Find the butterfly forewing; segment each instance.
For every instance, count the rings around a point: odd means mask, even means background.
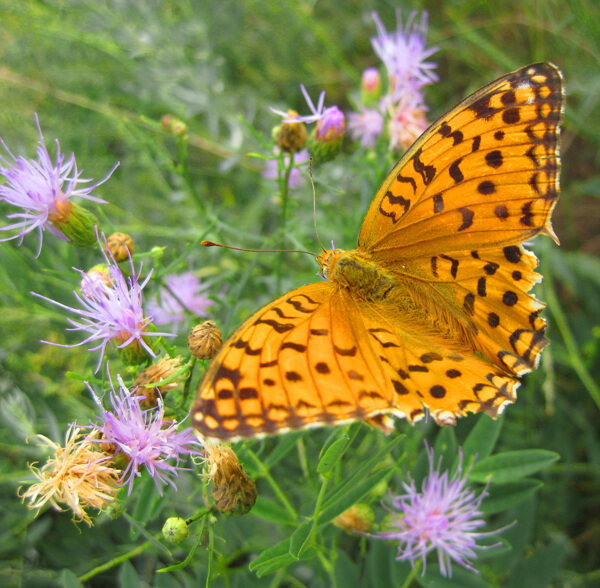
[[[376,253],[379,260],[393,263],[402,258],[518,243],[543,231],[553,236],[550,219],[558,194],[559,157],[558,140],[564,98],[561,73],[552,64],[535,64],[508,75],[490,84],[464,100],[430,127],[394,168],[378,192],[368,211],[359,236],[359,248]]]

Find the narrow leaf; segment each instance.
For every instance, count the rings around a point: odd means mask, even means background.
[[[490,478],[497,483],[508,482],[531,474],[547,467],[559,459],[560,455],[551,451],[539,449],[531,450],[511,451],[493,455],[475,463],[469,477],[470,481],[483,482]]]

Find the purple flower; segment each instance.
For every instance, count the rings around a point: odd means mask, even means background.
[[[437,468],[434,467],[434,450],[427,447],[430,473],[423,481],[420,493],[416,489],[415,483],[409,475],[409,483],[403,483],[406,494],[393,498],[390,511],[393,520],[392,529],[376,534],[380,538],[400,541],[397,560],[409,560],[414,567],[416,559],[423,558],[423,574],[425,573],[426,555],[433,550],[437,550],[441,573],[445,576],[451,576],[451,560],[476,573],[469,560],[476,557],[475,549],[486,549],[475,542],[477,538],[497,533],[500,529],[491,533],[476,532],[485,522],[479,509],[482,501],[487,494],[487,488],[478,496],[466,486],[470,469],[463,476],[462,465],[462,452],[459,452],[459,463],[455,473],[450,479],[448,471],[441,473],[441,457]]]
[[[325,109],[325,110],[322,116],[317,122],[315,130],[315,139],[322,142],[330,142],[339,140],[343,136],[345,128],[345,118],[343,112],[336,106]]]
[[[288,182],[290,188],[294,188],[301,184],[303,177],[296,165],[308,161],[310,157],[307,150],[304,149],[292,155],[295,166],[291,169]],[[281,175],[282,178],[286,168],[288,167],[290,159],[290,155],[286,153],[284,156],[284,167],[280,171],[278,159],[272,159],[267,161],[262,173],[263,178],[278,180]],[[275,147],[275,153],[279,154],[279,149]]]
[[[387,32],[377,13],[373,11],[372,16],[377,26],[378,36],[371,39],[374,50],[384,63],[389,73],[392,90],[394,94],[406,84],[417,82],[422,85],[436,81],[437,77],[433,70],[437,64],[425,60],[437,51],[437,47],[426,48],[427,24],[427,12],[423,11],[419,22],[416,21],[417,11],[412,11],[403,29],[400,10],[396,10],[397,28],[392,34]]]
[[[74,292],[75,297],[80,304],[80,308],[68,306],[34,292],[31,294],[54,304],[79,316],[81,320],[67,319],[72,326],[69,330],[86,332],[90,334],[82,341],[73,345],[59,344],[47,341],[41,342],[62,347],[74,347],[98,341],[98,345],[88,349],[91,351],[102,350],[95,371],[97,372],[102,361],[107,343],[116,344],[118,349],[128,348],[134,357],[142,357],[146,353],[155,358],[155,353],[146,342],[146,337],[173,336],[173,334],[153,332],[149,328],[152,316],[144,316],[142,291],[150,278],[152,269],[143,281],[139,282],[142,270],[141,264],[137,276],[131,257],[129,261],[131,275],[126,278],[112,258],[108,257],[104,249],[100,247],[107,264],[106,277],[108,284],[96,281],[93,286],[85,289],[83,293]],[[74,267],[81,276],[82,280],[86,279],[86,273]]]
[[[59,141],[56,140],[56,159],[54,163],[46,147],[37,115],[35,115],[39,136],[37,151],[37,159],[29,159],[22,156],[15,157],[1,138],[0,142],[8,157],[0,155],[0,174],[4,176],[5,182],[0,188],[0,200],[23,211],[7,214],[7,219],[20,219],[16,222],[0,228],[1,231],[18,230],[15,235],[1,239],[3,241],[19,238],[19,246],[25,235],[34,230],[38,230],[39,238],[38,256],[41,250],[43,230],[48,230],[57,237],[63,240],[69,239],[52,224],[63,215],[68,200],[75,196],[101,203],[107,202],[90,194],[93,190],[108,179],[119,164],[117,163],[104,179],[94,184],[86,186],[77,186],[93,180],[81,178],[81,170],[78,171],[74,153],[65,161],[65,155],[61,153]]]
[[[317,106],[316,108],[303,84],[301,84],[301,90],[312,114],[304,116],[296,116],[290,117],[289,112],[285,112],[272,108],[271,111],[283,117],[284,122],[303,122],[308,124],[310,123],[317,122],[328,116],[338,116],[336,112],[340,112],[336,105],[335,106],[324,108],[325,91],[321,92]]]
[[[353,140],[360,140],[362,147],[374,148],[376,140],[381,134],[384,120],[382,114],[376,109],[368,109],[361,106],[359,112],[353,112],[348,114],[348,128]]]
[[[121,377],[117,374],[118,390],[116,391],[111,381],[110,401],[112,405],[112,410],[106,410],[90,386],[85,382],[102,412],[101,423],[92,425],[92,429],[99,431],[101,435],[97,442],[116,447],[115,456],[123,455],[128,461],[119,481],[124,485],[128,485],[128,493],[130,495],[135,478],[141,477],[141,469],[146,469],[157,485],[158,491],[162,496],[162,486],[168,484],[177,489],[172,477],[177,477],[179,470],[187,469],[178,465],[183,455],[203,455],[198,441],[191,427],[178,431],[179,424],[171,419],[165,419],[163,402],[159,395],[157,407],[144,410],[139,404],[145,397],[131,394],[122,381]]]
[[[202,283],[193,271],[177,274],[171,274],[164,279],[166,287],[160,287],[159,303],[153,300],[149,303],[148,308],[155,324],[164,324],[171,323],[178,324],[184,320],[186,310],[198,317],[204,317],[209,316],[208,308],[213,304],[205,290],[211,285]]]

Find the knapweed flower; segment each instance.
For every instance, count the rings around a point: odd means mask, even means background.
[[[487,493],[485,488],[478,497],[467,485],[468,471],[463,474],[462,467],[462,453],[459,453],[459,463],[455,473],[451,478],[448,471],[441,472],[441,458],[436,469],[434,465],[434,451],[428,447],[429,473],[423,481],[420,493],[416,488],[415,482],[409,477],[409,482],[403,484],[406,494],[393,497],[391,511],[392,521],[386,530],[374,536],[400,542],[397,560],[409,560],[413,567],[416,559],[422,558],[424,575],[427,553],[436,549],[441,572],[444,576],[451,576],[451,560],[474,572],[478,572],[469,561],[476,556],[475,550],[487,548],[477,544],[476,539],[496,533],[500,530],[489,533],[475,531],[486,524],[479,508]]]
[[[293,157],[293,161],[295,165],[290,171],[288,179],[288,188],[296,188],[301,184],[304,178],[296,165],[306,163],[310,158],[307,150],[305,149],[293,154],[285,154],[283,160],[283,166],[280,166],[278,159],[267,160],[261,175],[267,179],[272,179],[276,180],[283,179],[286,170],[290,163],[290,157]],[[279,148],[274,148],[275,155],[279,154]]]
[[[245,472],[232,448],[220,443],[206,442],[205,447],[206,462],[208,467],[207,476],[213,484],[212,495],[217,508],[223,513],[245,514],[253,507],[257,497],[257,492],[255,483]]]
[[[78,170],[74,154],[67,159],[61,152],[58,140],[56,140],[56,154],[54,162],[46,147],[37,115],[35,119],[39,134],[36,160],[21,156],[15,157],[4,142],[0,139],[1,144],[7,155],[0,155],[0,175],[4,176],[5,182],[0,188],[0,200],[21,210],[7,215],[7,219],[18,219],[17,222],[0,228],[3,231],[18,231],[14,235],[0,239],[0,242],[18,238],[20,245],[24,236],[37,229],[39,237],[38,256],[41,249],[44,230],[48,230],[55,236],[63,240],[71,240],[80,245],[88,245],[94,242],[95,216],[73,203],[70,199],[77,197],[100,203],[106,203],[103,199],[90,195],[93,190],[109,179],[118,165],[118,162],[104,179],[99,182],[86,186],[93,180],[80,177],[82,172]]]
[[[397,150],[407,150],[414,142],[429,126],[425,114],[427,109],[424,104],[422,96],[418,90],[412,91],[408,90],[399,97],[401,98],[397,101],[388,100],[384,99],[383,104],[387,109],[389,117],[387,129],[390,143],[390,149]]]
[[[383,129],[384,119],[381,113],[376,109],[368,109],[361,106],[359,112],[353,112],[348,114],[348,129],[353,140],[358,140],[363,147],[371,148],[375,147],[376,141],[381,134]]]
[[[96,346],[88,348],[91,351],[101,350],[96,370],[100,367],[107,344],[115,345],[121,352],[128,363],[138,363],[148,355],[155,358],[155,353],[146,341],[148,337],[167,336],[174,336],[170,333],[152,332],[151,327],[151,316],[144,316],[142,291],[150,278],[152,270],[140,284],[142,266],[136,275],[133,261],[129,258],[130,276],[126,278],[117,264],[109,258],[101,245],[101,250],[106,260],[108,285],[98,280],[91,286],[80,293],[74,290],[74,295],[80,307],[68,306],[34,292],[31,294],[58,306],[78,316],[79,320],[66,318],[73,327],[66,329],[72,331],[83,331],[89,335],[80,342],[71,345],[42,341],[44,343],[65,347],[74,347],[99,342]],[[84,280],[86,273],[81,270],[76,269]]]
[[[30,501],[28,506],[33,509],[40,509],[48,502],[57,510],[63,510],[60,505],[65,505],[73,511],[76,520],[83,521],[90,525],[93,523],[85,509],[93,508],[99,511],[108,503],[113,502],[120,488],[118,481],[120,473],[114,466],[111,457],[102,451],[92,438],[82,433],[80,428],[72,426],[67,431],[64,448],[42,435],[37,436],[40,441],[54,450],[54,456],[48,459],[41,470],[31,463],[30,468],[39,481],[31,485],[22,495],[22,499]]]
[[[211,285],[207,283],[202,284],[200,279],[191,271],[178,274],[171,274],[164,278],[165,287],[159,288],[159,302],[151,300],[148,307],[149,311],[152,315],[154,324],[166,324],[170,323],[177,325],[185,319],[186,311],[198,317],[205,317],[209,315],[208,309],[213,303],[206,291]]]
[[[436,64],[426,59],[437,51],[437,47],[426,48],[427,24],[428,14],[424,11],[421,15],[420,21],[417,21],[417,11],[412,12],[403,28],[400,10],[396,10],[397,28],[395,32],[388,33],[376,12],[371,13],[378,31],[378,36],[371,39],[372,45],[376,53],[384,63],[388,72],[394,96],[407,84],[418,82],[421,86],[438,80],[434,70]]]
[[[131,493],[135,479],[141,476],[141,470],[145,469],[155,481],[158,491],[162,496],[162,486],[168,484],[177,489],[173,479],[183,467],[178,464],[185,455],[203,455],[200,445],[191,427],[178,432],[179,424],[173,420],[165,418],[163,401],[159,398],[156,408],[144,409],[141,405],[142,398],[129,392],[119,375],[117,375],[118,391],[111,385],[109,396],[112,410],[107,410],[90,386],[86,383],[102,413],[99,423],[92,425],[92,429],[99,432],[98,442],[115,448],[114,460],[119,461],[122,457],[126,462],[120,480],[121,484],[128,486],[128,494]]]

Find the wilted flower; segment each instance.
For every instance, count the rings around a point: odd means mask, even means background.
[[[295,164],[301,164],[307,162],[310,158],[307,150],[304,149],[296,153],[284,155],[284,165],[280,168],[278,160],[275,159],[266,161],[265,167],[262,172],[262,176],[267,179],[272,179],[277,180],[284,177],[285,171],[289,164],[291,156]],[[288,183],[289,188],[295,188],[301,184],[303,177],[298,168],[295,165],[290,171]],[[279,149],[275,147],[275,154],[279,154]]]
[[[375,516],[373,510],[369,505],[362,503],[358,503],[353,505],[334,519],[333,524],[350,534],[356,532],[366,533],[371,530]]]
[[[160,494],[162,494],[162,485],[170,484],[173,488],[177,489],[172,477],[177,477],[179,470],[185,469],[178,464],[184,455],[203,455],[196,438],[191,427],[178,431],[179,424],[170,419],[165,419],[163,401],[159,398],[156,408],[146,409],[141,408],[141,397],[131,394],[117,374],[118,390],[111,383],[110,400],[113,410],[106,410],[90,386],[88,388],[102,412],[101,423],[93,425],[93,429],[99,431],[102,443],[116,447],[115,458],[123,457],[128,462],[119,481],[128,486],[128,495],[131,492],[135,478],[140,477],[142,469],[146,469],[155,482]]]
[[[206,442],[205,447],[205,452],[208,468],[207,476],[213,484],[212,495],[218,509],[222,512],[238,514],[245,514],[251,509],[255,502],[257,497],[256,485],[248,476],[240,464],[236,455],[230,446],[219,443]]]
[[[376,109],[368,109],[361,106],[360,112],[353,112],[348,115],[348,128],[353,140],[360,140],[362,147],[372,148],[375,146],[377,138],[382,134],[384,120],[382,114]]]
[[[406,494],[393,497],[391,513],[392,521],[388,530],[378,533],[375,537],[400,541],[397,560],[409,560],[413,567],[416,559],[423,558],[423,575],[425,571],[426,556],[430,551],[437,550],[441,573],[445,576],[451,576],[451,560],[472,571],[477,572],[469,560],[476,557],[475,549],[486,549],[475,542],[478,538],[496,533],[500,530],[491,533],[477,532],[475,530],[485,525],[479,506],[487,494],[487,488],[478,496],[466,486],[469,472],[462,473],[462,453],[459,453],[459,463],[455,473],[450,479],[448,470],[441,474],[441,457],[437,468],[434,467],[434,450],[427,448],[429,461],[429,474],[423,481],[420,492],[417,491],[414,480],[409,476],[409,483],[403,483]]]
[[[4,142],[0,141],[8,157],[0,156],[0,174],[4,176],[5,184],[0,186],[0,200],[23,211],[7,214],[7,219],[20,219],[13,224],[0,228],[1,231],[18,230],[15,235],[1,239],[3,241],[19,238],[19,245],[24,236],[33,230],[37,230],[39,235],[38,256],[41,249],[43,231],[47,230],[60,239],[73,241],[80,245],[86,245],[93,243],[95,218],[92,214],[70,201],[74,196],[100,203],[107,202],[90,194],[97,187],[108,180],[118,165],[118,162],[104,179],[94,184],[86,186],[78,186],[93,181],[82,177],[73,154],[65,161],[65,157],[60,150],[60,145],[57,139],[55,162],[53,162],[46,147],[37,116],[35,118],[39,134],[37,153],[37,159],[29,159],[22,156],[15,157]]]
[[[165,287],[159,288],[159,302],[151,300],[148,307],[155,324],[165,324],[169,323],[178,324],[184,320],[187,311],[198,317],[204,317],[209,315],[208,309],[213,303],[206,291],[211,285],[207,283],[202,284],[200,279],[191,271],[178,274],[171,274],[164,278]]]
[[[158,403],[159,395],[163,397],[171,390],[175,389],[187,376],[187,371],[182,369],[183,358],[179,356],[174,357],[164,356],[160,360],[141,371],[137,374],[134,382],[135,392],[137,396],[145,397],[142,401],[142,408],[148,408],[155,407]],[[157,383],[168,380],[168,382],[157,387]]]
[[[99,448],[92,438],[83,435],[81,429],[71,426],[67,431],[64,447],[39,434],[37,438],[54,450],[54,456],[49,458],[41,470],[31,464],[30,468],[39,481],[33,484],[23,493],[22,498],[30,501],[29,508],[40,509],[48,502],[57,510],[63,510],[60,505],[65,505],[72,510],[76,518],[91,525],[91,519],[85,510],[90,507],[100,511],[107,503],[114,501],[119,488],[118,480],[120,473],[114,466],[111,458]]]
[[[392,34],[387,32],[377,13],[373,11],[372,16],[377,26],[378,36],[371,39],[374,50],[386,66],[390,79],[394,96],[408,84],[418,83],[420,86],[437,81],[437,76],[433,71],[436,66],[433,62],[425,61],[428,57],[437,51],[437,47],[426,48],[427,24],[428,14],[424,11],[421,15],[420,21],[416,22],[417,12],[412,11],[403,29],[400,10],[396,10],[397,28]]]
[[[98,282],[81,294],[74,290],[74,296],[82,308],[68,306],[34,292],[30,293],[79,316],[81,320],[67,319],[72,326],[69,330],[86,332],[90,334],[82,341],[71,345],[54,343],[47,341],[41,342],[62,347],[74,347],[98,341],[98,345],[89,349],[90,351],[101,350],[96,370],[100,367],[106,347],[109,343],[114,344],[126,355],[125,359],[130,363],[138,363],[147,354],[155,358],[155,353],[145,340],[149,337],[164,336],[173,336],[169,333],[161,333],[150,331],[151,317],[144,316],[142,291],[150,278],[152,270],[140,284],[141,265],[137,276],[131,257],[129,261],[131,275],[126,278],[117,264],[109,258],[101,247],[107,265],[109,286]],[[86,275],[82,270],[77,270],[83,280]]]

